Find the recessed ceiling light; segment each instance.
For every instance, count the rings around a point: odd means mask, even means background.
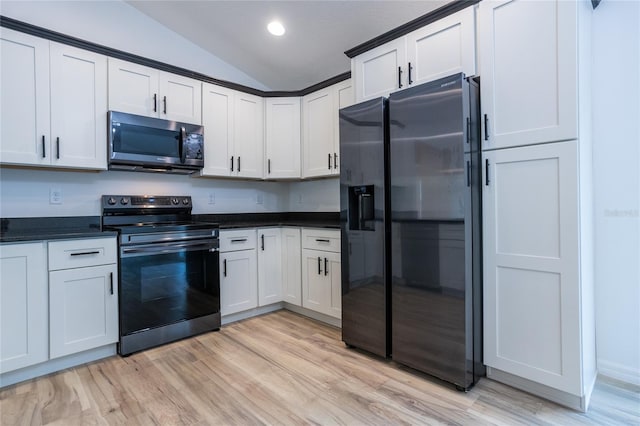
[[[276,36],[281,36],[285,33],[285,29],[283,25],[278,21],[271,21],[267,26],[268,31],[272,34]]]

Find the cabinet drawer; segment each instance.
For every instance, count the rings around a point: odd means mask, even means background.
[[[302,248],[326,251],[340,253],[340,231],[338,230],[303,228],[302,231]]]
[[[115,238],[95,238],[93,239],[83,239],[48,242],[48,250],[49,270],[56,270],[101,265],[117,263],[117,246]]]
[[[226,252],[242,250],[255,249],[256,247],[256,229],[242,229],[238,230],[220,230],[220,252]]]

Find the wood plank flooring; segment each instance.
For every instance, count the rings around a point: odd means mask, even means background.
[[[597,384],[589,413],[579,413],[484,378],[468,393],[457,392],[453,387],[395,364],[344,347],[338,330],[286,310],[227,325],[220,330],[122,358],[117,356],[12,386],[0,391],[0,425],[90,425],[94,424],[165,425],[344,424],[348,425],[407,424],[496,424],[501,425],[534,424],[582,425],[587,424],[640,424],[640,392],[635,388],[601,381]]]

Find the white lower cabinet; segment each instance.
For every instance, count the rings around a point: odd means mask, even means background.
[[[48,360],[48,303],[46,242],[0,245],[0,373],[5,373],[39,363]]]
[[[223,316],[258,307],[258,287],[256,241],[256,229],[246,229],[244,230],[221,230],[220,235],[221,244],[220,265],[220,282],[221,314]]]
[[[91,239],[49,242],[49,358],[53,359],[110,344],[118,341],[118,288],[117,247],[115,238],[95,238]]]
[[[484,328],[484,362],[489,367],[488,376],[529,390],[578,409],[586,409],[595,377],[595,348],[593,330],[592,282],[589,252],[586,245],[589,238],[588,221],[581,213],[581,194],[579,184],[578,141],[571,141],[483,152],[485,167],[485,184],[483,188]],[[536,386],[518,383],[523,378]]]
[[[294,305],[302,306],[301,265],[301,232],[300,228],[282,228],[282,281],[283,301],[287,302]]]
[[[341,315],[341,262],[339,246],[340,231],[328,230],[302,229],[302,236],[303,247],[302,252],[302,306],[306,308],[340,319]],[[335,241],[339,241],[336,247]]]
[[[282,264],[282,240],[280,228],[265,228],[263,229],[258,229],[258,243],[259,245],[257,254],[258,270],[258,305],[263,306],[283,301],[283,291],[282,279],[283,273]]]

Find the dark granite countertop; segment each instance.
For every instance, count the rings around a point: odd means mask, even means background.
[[[2,218],[0,229],[0,243],[61,239],[105,237],[118,235],[113,231],[102,231],[100,225],[100,216],[78,216],[76,217],[47,217],[25,218]],[[194,215],[194,219],[206,222],[218,223],[222,229],[276,226],[289,226],[330,228],[339,229],[339,212],[284,212],[280,213],[245,213],[223,214],[204,214]]]
[[[49,217],[27,218],[2,218],[0,229],[0,242],[4,243],[9,242],[15,242],[45,240],[81,238],[92,238],[99,237],[116,236],[118,233],[111,231],[100,231],[100,216],[79,216],[75,217]]]

